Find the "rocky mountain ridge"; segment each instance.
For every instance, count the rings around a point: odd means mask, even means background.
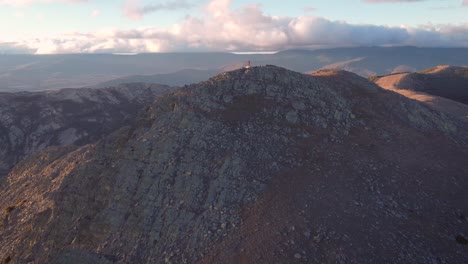
[[[76,148],[52,148],[22,161],[0,184],[0,208],[5,208],[1,214],[0,241],[3,257],[15,263],[257,263],[461,263],[468,261],[466,246],[468,208],[466,204],[468,137],[466,123],[393,92],[384,90],[363,78],[343,71],[320,71],[308,76],[271,65],[228,72],[196,85],[192,85],[160,98],[132,125],[125,127],[94,144]]]
[[[80,145],[91,143],[121,127],[130,124],[140,111],[159,96],[174,89],[163,85],[136,84],[128,84],[106,89],[66,89],[55,91],[49,91],[29,93],[0,93],[0,177],[8,172],[10,168],[25,157],[50,146],[75,144]]]

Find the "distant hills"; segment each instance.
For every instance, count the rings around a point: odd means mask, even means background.
[[[431,108],[435,110],[457,118],[462,122],[468,123],[468,106],[466,98],[468,93],[467,76],[467,67],[445,66],[438,66],[418,72],[411,73],[407,72],[391,74],[390,75],[370,77],[370,79],[383,88],[400,94],[404,96],[424,103]]]
[[[372,78],[376,83],[384,88],[398,90],[409,90],[419,92],[423,92],[427,94],[443,97],[466,104],[468,104],[468,67],[458,67],[445,65],[443,66],[439,66],[418,72],[410,73],[400,73]]]
[[[313,50],[287,50],[272,54],[193,53],[178,53],[140,54],[132,56],[124,56],[107,54],[47,55],[36,56],[32,55],[0,55],[0,91],[29,91],[81,87],[99,87],[118,84],[120,82],[155,82],[168,85],[184,85],[199,81],[221,72],[242,67],[246,61],[251,60],[253,65],[277,65],[300,72],[307,72],[323,69],[340,69],[350,71],[366,77],[404,71],[418,71],[438,65],[450,65],[461,66],[466,65],[468,58],[468,48],[453,48],[379,47],[360,47]]]
[[[171,86],[182,86],[188,84],[197,83],[206,80],[215,75],[220,73],[220,70],[203,70],[189,69],[185,69],[176,72],[164,74],[146,75],[135,75],[131,76],[123,77],[100,83],[92,87],[98,88],[109,87],[115,86],[120,84],[133,83],[150,83],[163,84]]]

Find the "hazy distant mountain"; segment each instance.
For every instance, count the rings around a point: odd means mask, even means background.
[[[93,142],[123,126],[131,124],[138,113],[143,110],[145,106],[154,101],[156,97],[172,90],[170,87],[159,85],[135,84],[128,84],[112,88],[104,89],[66,89],[54,91],[27,93],[0,93],[0,178],[14,165],[25,157],[47,147],[57,145],[81,145]]]
[[[419,72],[411,73],[403,73],[395,74],[373,78],[374,82],[383,87],[389,89],[401,89],[427,93],[427,94],[444,97],[456,101],[466,104],[468,104],[468,67],[438,66],[433,68]]]
[[[341,49],[336,51],[340,54],[345,55],[348,59],[336,61],[332,60],[332,62],[322,67],[326,69],[338,69],[350,71],[361,75],[367,77],[374,75],[382,75],[405,71],[417,71],[429,68],[435,65],[440,65],[447,64],[461,66],[466,65],[468,60],[468,49],[430,48],[402,47],[398,48],[358,48],[345,51]]]
[[[159,98],[131,125],[112,134],[97,143],[77,148],[53,148],[24,160],[0,184],[0,245],[2,257],[15,263],[318,263],[467,263],[468,227],[467,223],[468,155],[468,125],[457,119],[393,92],[384,90],[368,80],[348,72],[327,70],[307,75],[272,66],[243,69],[221,74],[205,82],[190,86]]]
[[[154,83],[172,86],[183,86],[189,84],[197,83],[206,80],[215,75],[220,73],[220,70],[203,70],[189,69],[185,69],[172,73],[165,74],[145,75],[136,75],[124,77],[119,78],[101,83],[96,85],[95,87],[110,87],[121,84],[128,83]]]
[[[275,54],[242,54],[220,53],[176,53],[142,54],[131,56],[126,56],[106,54],[51,55],[36,56],[32,55],[0,55],[0,91],[29,91],[53,89],[92,86],[118,78],[136,75],[153,75],[157,79],[161,79],[171,83],[177,79],[184,80],[184,72],[176,73],[185,69],[197,69],[199,74],[204,71],[217,73],[244,65],[246,61],[251,60],[253,65],[266,65],[270,64],[282,66],[300,72],[307,72],[324,68],[335,68],[348,70],[366,76],[388,74],[397,71],[418,71],[438,65],[465,65],[468,60],[468,48],[426,48],[404,47],[385,48],[375,47],[362,47],[360,48],[343,48],[306,51],[308,50],[294,50],[282,51]]]
[[[161,54],[142,54],[131,56],[127,56],[107,54],[86,54],[64,55],[0,55],[0,91],[31,91],[66,88],[87,87],[118,78],[133,75],[149,75],[179,71],[185,69],[216,69],[243,60],[239,56],[228,53],[163,53]]]

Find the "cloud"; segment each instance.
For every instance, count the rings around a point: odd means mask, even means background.
[[[307,15],[296,17],[284,17],[265,14],[260,5],[250,4],[237,9],[231,8],[231,0],[213,0],[205,6],[204,11],[200,17],[188,16],[182,21],[167,28],[150,28],[126,30],[112,30],[90,33],[73,33],[55,38],[24,39],[8,46],[16,46],[33,50],[38,54],[49,53],[142,52],[195,51],[268,51],[295,48],[310,48],[352,46],[387,46],[410,45],[429,47],[441,46],[446,47],[468,47],[468,24],[446,25],[427,25],[415,27],[395,27],[359,24],[351,24],[344,21],[333,21],[325,18]]]
[[[14,6],[18,7],[25,6],[32,4],[41,3],[71,3],[86,2],[89,0],[0,0],[0,5],[7,5]]]
[[[21,12],[16,12],[12,15],[16,18],[23,19],[26,15],[25,13]]]
[[[141,19],[144,15],[155,12],[166,10],[173,10],[188,9],[193,7],[194,5],[185,0],[173,0],[158,4],[143,5],[140,0],[126,0],[123,6],[123,14],[128,17],[132,19],[137,20]]]
[[[436,25],[438,26],[431,25],[421,26],[417,28],[408,28],[407,30],[410,36],[410,37],[405,43],[409,45],[421,46],[438,47],[436,46],[454,47],[459,46],[464,47],[468,47],[468,23],[463,25]]]
[[[338,21],[331,21],[323,18],[313,17],[299,17],[291,21],[289,25],[290,33],[289,35],[294,45],[330,45],[335,46],[344,45],[348,46],[371,45],[388,45],[402,43],[409,37],[408,33],[405,29],[371,25],[354,25]]]
[[[90,16],[91,14],[91,17],[95,18],[99,16],[100,16],[101,13],[100,10],[94,9],[93,11],[92,9]]]
[[[363,2],[372,3],[397,3],[404,2],[402,3],[407,2],[417,2],[428,1],[426,0],[362,0]]]
[[[41,13],[40,13],[35,16],[35,17],[38,22],[44,22],[46,19],[45,15]]]
[[[401,3],[418,2],[422,2],[427,1],[429,0],[361,0],[362,2],[371,3]],[[468,6],[468,0],[462,0],[462,6]]]

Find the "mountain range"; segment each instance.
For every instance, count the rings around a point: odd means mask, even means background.
[[[315,50],[288,50],[270,54],[197,53],[171,53],[127,55],[99,54],[39,55],[0,55],[0,92],[9,92],[50,90],[64,88],[95,87],[105,87],[121,83],[132,83],[136,82],[157,83],[173,86],[179,86],[198,82],[207,79],[215,74],[243,67],[250,60],[255,65],[276,65],[300,72],[307,72],[323,69],[338,69],[350,71],[366,77],[404,71],[418,71],[438,65],[445,65],[464,66],[468,60],[468,48],[458,48],[374,47],[358,47]]]
[[[168,85],[173,86],[183,86],[188,84],[197,83],[208,79],[215,75],[219,74],[222,71],[218,70],[203,70],[186,69],[171,73],[164,74],[146,75],[136,75],[123,77],[100,83],[94,86],[94,88],[98,88],[111,87],[122,84],[133,83],[142,83],[153,84],[155,83]]]
[[[406,72],[393,74],[391,75],[372,78],[376,83],[385,88],[396,90],[407,90],[421,92],[454,100],[464,104],[468,104],[468,67],[457,67],[444,65],[432,68],[419,72],[408,73]]]

